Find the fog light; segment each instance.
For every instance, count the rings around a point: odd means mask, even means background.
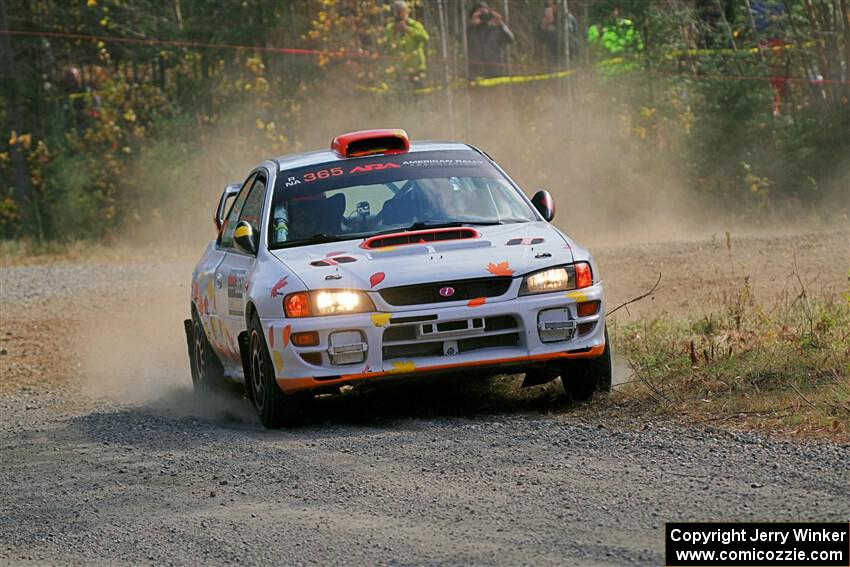
[[[344,365],[349,364],[362,363],[365,359],[368,347],[361,332],[356,331],[345,331],[335,332],[330,335],[328,353],[331,363],[335,365]]]
[[[601,301],[590,301],[588,302],[582,302],[577,304],[577,313],[579,317],[585,317],[594,315],[598,313]]]
[[[319,336],[317,332],[313,331],[311,332],[305,332],[293,333],[290,337],[291,342],[296,346],[305,347],[317,346],[319,343]]]
[[[571,317],[567,308],[557,308],[540,311],[538,315],[538,330],[541,341],[545,343],[551,342],[566,341],[573,337],[576,327],[576,323]]]

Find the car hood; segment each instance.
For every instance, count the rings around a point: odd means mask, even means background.
[[[543,221],[490,226],[472,227],[479,233],[478,237],[368,249],[363,247],[365,241],[361,239],[274,250],[270,252],[293,271],[308,289],[331,288],[345,288],[374,290],[401,285],[495,276],[518,276],[550,266],[573,262],[573,256],[569,241],[558,229]]]

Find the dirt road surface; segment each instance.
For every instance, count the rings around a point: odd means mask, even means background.
[[[556,398],[556,384],[520,392],[516,378],[504,377],[491,382],[423,382],[322,401],[312,422],[294,431],[265,431],[239,396],[200,404],[191,393],[181,322],[187,312],[192,259],[113,259],[2,268],[0,292],[0,564],[218,565],[223,564],[327,565],[332,564],[407,565],[663,565],[663,524],[673,520],[850,520],[850,446],[805,444],[743,433],[581,416],[576,408]],[[799,272],[813,293],[847,289],[848,237],[847,230],[734,240],[730,251],[722,239],[597,249],[612,306],[644,291],[662,274],[660,293],[617,314],[621,320],[667,313],[702,313],[748,277],[757,299],[768,304],[791,292]]]

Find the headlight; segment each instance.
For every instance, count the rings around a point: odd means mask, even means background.
[[[283,302],[285,315],[292,318],[358,313],[374,311],[374,305],[366,293],[358,290],[341,290],[320,290],[305,292],[298,292],[287,295]]]
[[[567,270],[561,266],[560,268],[554,268],[533,274],[527,277],[525,282],[528,293],[541,293],[550,292],[568,289],[569,277]]]
[[[520,295],[524,295],[562,291],[588,287],[592,285],[592,273],[588,263],[581,262],[574,264],[546,269],[526,276],[520,290]]]

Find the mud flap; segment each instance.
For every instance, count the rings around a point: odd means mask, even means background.
[[[559,373],[546,368],[535,368],[526,372],[525,377],[521,386],[523,388],[545,384],[554,380],[558,377]]]
[[[186,319],[184,322],[184,329],[186,337],[188,354],[193,379],[195,377],[196,373],[194,350],[193,323],[192,319]]]
[[[237,337],[244,376],[246,397],[253,402],[253,397],[252,388],[250,382],[251,378],[250,367],[250,341],[248,331],[242,331]]]

